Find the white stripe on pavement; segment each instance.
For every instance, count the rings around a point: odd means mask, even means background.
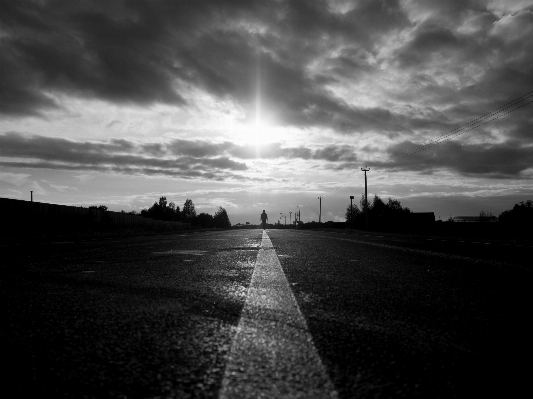
[[[299,308],[268,235],[263,231],[262,241],[246,300],[231,348],[220,392],[219,399],[245,398],[337,398],[338,396],[327,374],[314,345],[305,320]]]

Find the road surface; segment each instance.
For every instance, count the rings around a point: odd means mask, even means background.
[[[184,234],[68,241],[12,242],[0,246],[3,261],[0,270],[0,356],[3,392],[16,392],[16,397],[107,398],[253,398],[291,397],[312,398],[441,398],[494,396],[517,397],[529,389],[531,350],[531,247],[454,239],[445,240],[348,231],[228,230]]]

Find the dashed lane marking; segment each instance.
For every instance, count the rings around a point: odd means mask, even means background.
[[[263,231],[262,241],[246,300],[231,348],[219,395],[219,399],[240,398],[339,398],[326,372],[314,345],[305,320],[298,306],[267,232]]]

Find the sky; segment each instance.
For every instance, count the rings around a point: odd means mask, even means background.
[[[192,199],[198,212],[213,213],[222,205],[233,223],[257,223],[264,208],[271,223],[286,215],[288,222],[300,208],[302,221],[318,220],[319,199],[322,195],[322,221],[342,221],[352,194],[357,205],[364,190],[363,167],[368,166],[368,197],[395,198],[414,212],[434,212],[437,219],[490,212],[496,216],[516,203],[533,198],[533,105],[519,103],[491,120],[484,115],[526,95],[533,91],[533,0],[437,0],[287,1],[283,0],[143,1],[0,1],[0,197],[29,200],[31,190],[35,201],[79,206],[106,205],[111,210],[140,211],[164,196],[181,207],[186,199]],[[435,139],[435,146],[416,147]]]

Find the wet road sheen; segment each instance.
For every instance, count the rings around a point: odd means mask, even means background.
[[[100,240],[42,242],[3,246],[3,264],[0,270],[0,358],[6,391],[17,392],[17,397],[128,398],[176,398],[259,397],[244,384],[260,375],[262,387],[277,386],[276,381],[315,375],[334,397],[347,398],[443,398],[494,395],[516,397],[526,386],[530,370],[521,365],[531,357],[531,329],[527,320],[531,301],[531,271],[512,248],[472,248],[453,243],[438,243],[382,237],[368,237],[320,231],[267,230],[270,251],[261,248],[264,233],[260,230],[230,230],[226,231]],[[278,372],[249,375],[257,366],[257,345],[267,340],[271,346],[270,364],[279,364]],[[272,265],[276,271],[272,281],[260,276],[255,284],[252,277],[259,264]],[[308,362],[287,363],[296,346],[309,348]],[[281,344],[270,343],[279,331],[287,331]],[[284,291],[282,305],[271,306]],[[239,348],[248,356],[231,355]]]

